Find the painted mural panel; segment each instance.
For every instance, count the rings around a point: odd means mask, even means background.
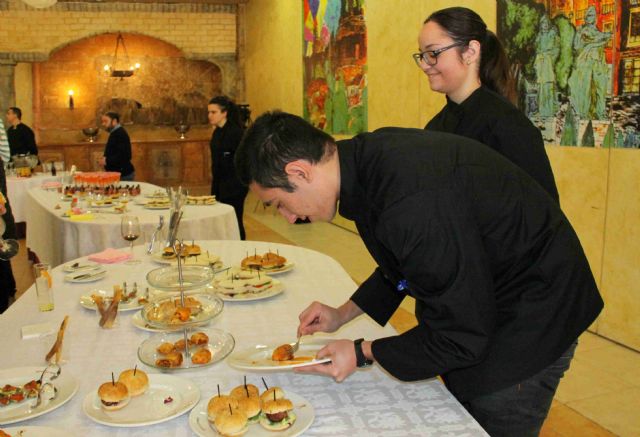
[[[303,55],[304,117],[315,126],[333,134],[356,134],[367,130],[367,34],[364,14],[365,10],[364,0],[303,0]]]
[[[498,34],[506,49],[517,81],[520,106],[540,129],[547,144],[592,147],[640,148],[640,0],[498,0]]]

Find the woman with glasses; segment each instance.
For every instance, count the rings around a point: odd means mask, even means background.
[[[418,38],[420,52],[413,55],[414,60],[427,76],[432,90],[446,94],[448,104],[427,124],[424,129],[457,134],[474,139],[490,147],[520,167],[541,185],[554,200],[559,201],[558,193],[550,164],[544,148],[544,143],[540,132],[523,113],[510,102],[515,101],[515,90],[505,51],[494,33],[489,30],[479,15],[470,9],[459,7],[451,7],[434,12],[425,21]]]

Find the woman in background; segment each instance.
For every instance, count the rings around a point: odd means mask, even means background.
[[[494,33],[489,30],[479,15],[470,9],[459,7],[453,7],[436,11],[426,19],[418,38],[420,52],[413,55],[415,61],[428,77],[432,90],[446,94],[447,104],[425,127],[424,129],[452,133],[474,139],[492,148],[520,167],[534,179],[559,203],[559,197],[549,160],[544,149],[544,143],[540,132],[523,113],[512,104],[515,99],[515,91],[505,51]]]
[[[208,120],[215,128],[210,141],[210,145],[212,161],[212,183],[211,194],[216,196],[217,201],[228,204],[234,207],[237,218],[241,239],[245,241],[245,232],[243,224],[243,215],[244,203],[248,190],[237,178],[234,165],[235,152],[242,138],[244,128],[237,105],[231,100],[224,96],[216,96],[209,101],[208,108]]]

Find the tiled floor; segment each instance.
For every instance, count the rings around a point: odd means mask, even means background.
[[[541,436],[546,437],[567,437],[640,436],[640,353],[630,350],[591,333],[586,333],[581,336],[578,348],[570,369],[561,382]],[[245,211],[245,223],[248,239],[277,242],[302,246],[319,251],[333,257],[340,263],[356,282],[360,283],[368,277],[375,265],[358,236],[334,225],[325,223],[290,225],[271,209],[264,209],[250,196],[247,200]],[[33,283],[23,239],[21,253],[11,261],[18,284],[18,290],[23,291]],[[407,299],[393,316],[390,322],[399,332],[404,332],[417,324],[413,315],[413,303]]]

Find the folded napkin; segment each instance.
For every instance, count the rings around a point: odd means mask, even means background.
[[[54,334],[56,330],[56,326],[52,323],[42,323],[36,324],[26,325],[21,328],[21,335],[22,339],[36,338]]]
[[[120,251],[112,248],[108,248],[101,252],[91,255],[87,258],[91,261],[108,264],[111,263],[115,263],[127,260],[131,258],[131,254],[129,253]]]
[[[78,214],[72,215],[68,218],[72,221],[89,221],[94,219],[94,215],[89,213],[85,213],[83,214]]]

